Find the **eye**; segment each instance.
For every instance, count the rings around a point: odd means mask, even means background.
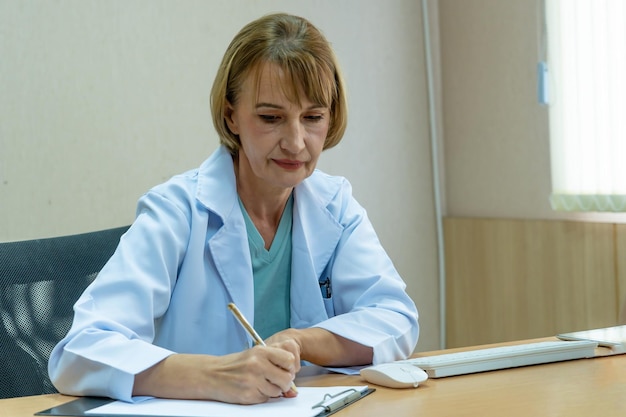
[[[320,114],[316,114],[312,115],[308,115],[304,117],[305,119],[309,121],[316,122],[320,121],[324,119],[324,115]]]
[[[278,121],[280,119],[279,116],[267,114],[259,114],[258,116],[263,122],[270,123],[274,123]]]

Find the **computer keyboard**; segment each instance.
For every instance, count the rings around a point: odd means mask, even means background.
[[[425,357],[412,358],[397,362],[413,364],[424,370],[430,378],[437,378],[524,366],[592,357],[594,356],[597,342],[591,341],[542,341],[516,345],[492,347],[475,350],[443,354]]]

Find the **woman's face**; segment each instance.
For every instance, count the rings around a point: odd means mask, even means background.
[[[280,67],[270,62],[262,65],[257,91],[255,87],[255,72],[244,82],[236,104],[228,106],[226,118],[229,129],[240,138],[238,181],[243,181],[257,189],[292,188],[309,176],[315,168],[328,133],[330,116],[329,108],[310,102],[300,89],[300,103],[291,102],[285,94],[285,90],[289,91],[289,86]]]

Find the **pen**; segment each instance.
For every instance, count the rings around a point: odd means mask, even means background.
[[[228,304],[228,308],[238,321],[244,328],[253,339],[255,343],[262,346],[267,346],[263,340],[254,329],[243,315],[235,304],[231,302]],[[297,388],[293,382],[291,388],[294,392],[298,392]]]

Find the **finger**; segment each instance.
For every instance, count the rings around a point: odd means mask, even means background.
[[[284,389],[268,380],[265,380],[259,387],[259,392],[263,394],[267,398],[265,399],[271,398],[275,398],[283,396]]]
[[[275,366],[292,374],[293,377],[295,377],[295,373],[299,370],[299,360],[296,355],[289,351],[281,348],[276,347],[271,349],[268,353],[268,360]]]
[[[263,347],[257,346],[247,351],[248,357],[247,361],[248,365],[247,368],[249,373],[257,377],[256,385],[262,394],[272,397],[279,396],[292,390],[293,382],[295,377],[296,369],[300,362],[294,362],[294,355],[288,351],[275,347]],[[293,391],[290,396],[297,393]]]
[[[289,390],[284,392],[283,395],[284,397],[288,398],[292,398],[297,396],[298,394],[298,392],[293,389],[293,385]]]
[[[283,389],[272,382],[262,375],[250,375],[245,385],[246,386],[240,386],[237,396],[236,402],[244,404],[253,404],[266,402],[270,398],[275,398],[283,395]]]
[[[300,347],[296,341],[292,339],[288,340],[286,340],[280,347],[285,350],[291,353],[294,357],[295,370],[297,373],[300,369]]]
[[[270,366],[274,369],[269,369],[266,374],[267,381],[279,389],[281,394],[286,393],[293,390],[293,381],[296,375],[291,372],[285,370],[275,365]]]
[[[299,357],[300,355],[300,350],[301,350],[300,346],[296,340],[292,338],[278,338],[278,340],[272,341],[270,337],[270,341],[266,344],[269,346],[279,347],[280,348],[288,351]]]

